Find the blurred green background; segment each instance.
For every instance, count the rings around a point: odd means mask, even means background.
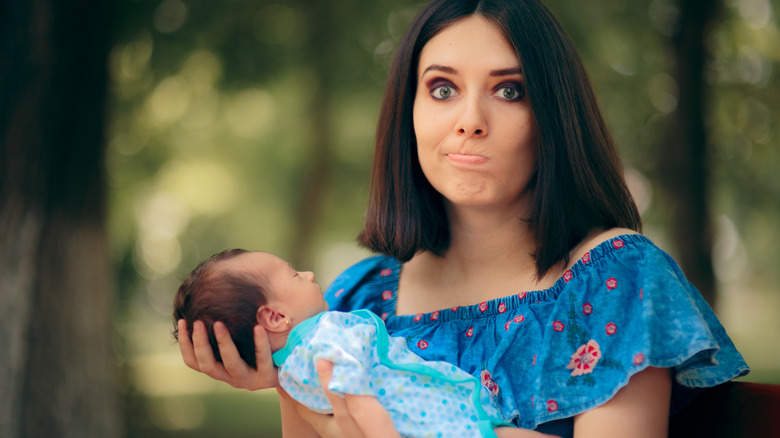
[[[387,68],[398,40],[422,3],[405,0],[272,1],[268,0],[121,0],[116,3],[109,63],[110,79],[107,138],[108,234],[117,295],[114,317],[116,362],[123,380],[121,388],[127,437],[276,437],[281,435],[275,391],[245,392],[211,380],[185,367],[171,334],[172,297],[181,280],[200,260],[228,247],[267,250],[287,259],[298,269],[315,271],[323,288],[341,271],[367,254],[354,243],[363,219],[376,120]],[[709,213],[713,227],[712,262],[717,290],[717,313],[754,372],[745,380],[780,383],[780,268],[780,131],[780,34],[777,17],[780,0],[725,0],[707,32],[706,47],[710,53],[704,72],[710,94],[706,114],[710,151],[707,160]],[[661,185],[667,163],[664,135],[681,93],[673,73],[679,62],[669,52],[677,31],[683,0],[545,0],[576,41],[626,166],[626,175],[645,222],[645,234],[676,257],[681,239],[671,230],[674,217]]]

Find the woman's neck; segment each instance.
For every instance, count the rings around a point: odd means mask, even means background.
[[[557,277],[550,281],[547,276],[540,280],[536,278],[536,266],[533,254],[536,248],[532,225],[521,212],[494,211],[460,208],[449,211],[451,242],[445,253],[440,256],[427,252],[420,253],[404,266],[399,285],[398,313],[416,313],[463,305],[469,305],[523,291],[549,287]]]

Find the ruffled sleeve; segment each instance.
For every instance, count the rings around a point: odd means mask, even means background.
[[[518,405],[519,421],[530,426],[561,418],[570,417],[605,403],[627,384],[631,376],[649,367],[668,367],[674,369],[674,384],[692,388],[713,386],[748,373],[748,367],[712,311],[696,289],[687,281],[672,258],[641,236],[624,236],[601,245],[576,264],[560,281],[565,283],[548,316],[536,321],[542,340],[535,352],[530,379],[533,389],[530,402],[530,412]],[[510,353],[496,362],[499,368],[511,361]],[[528,342],[521,339],[504,339],[513,345]],[[688,400],[674,400],[672,410],[682,403]]]
[[[401,270],[401,264],[395,259],[385,256],[373,256],[360,261],[347,269],[333,281],[326,291],[325,296],[330,310],[334,310],[347,312],[358,309],[368,309],[385,320],[394,313],[399,275]]]

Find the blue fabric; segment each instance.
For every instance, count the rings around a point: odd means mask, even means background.
[[[426,362],[408,349],[403,338],[389,337],[384,324],[375,314],[365,309],[347,313],[334,311],[321,313],[304,321],[293,329],[284,347],[273,354],[274,363],[279,367],[279,382],[291,397],[313,410],[323,413],[332,413],[332,407],[321,387],[316,368],[317,361],[324,359],[334,362],[333,374],[327,389],[337,394],[373,395],[386,408],[396,428],[403,437],[436,437],[447,436],[496,438],[492,427],[506,424],[497,419],[497,410],[489,393],[477,378],[446,362]]]
[[[584,256],[549,289],[518,293],[479,304],[415,315],[394,315],[401,264],[393,258],[377,256],[366,259],[349,268],[331,284],[325,295],[332,310],[368,309],[385,320],[389,335],[405,337],[411,350],[427,360],[446,361],[475,376],[491,391],[503,419],[518,426],[532,429],[541,424],[568,418],[605,403],[638,372],[648,367],[669,367],[674,369],[672,413],[683,406],[695,388],[713,386],[746,374],[749,369],[713,312],[695,288],[686,279],[674,260],[642,235],[623,235],[600,244]]]

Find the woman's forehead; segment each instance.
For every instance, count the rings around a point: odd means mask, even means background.
[[[423,48],[420,54],[418,69],[420,74],[430,65],[450,66],[454,64],[479,65],[494,69],[520,68],[520,62],[514,49],[499,26],[484,16],[476,14],[458,20],[443,29],[429,40]]]

